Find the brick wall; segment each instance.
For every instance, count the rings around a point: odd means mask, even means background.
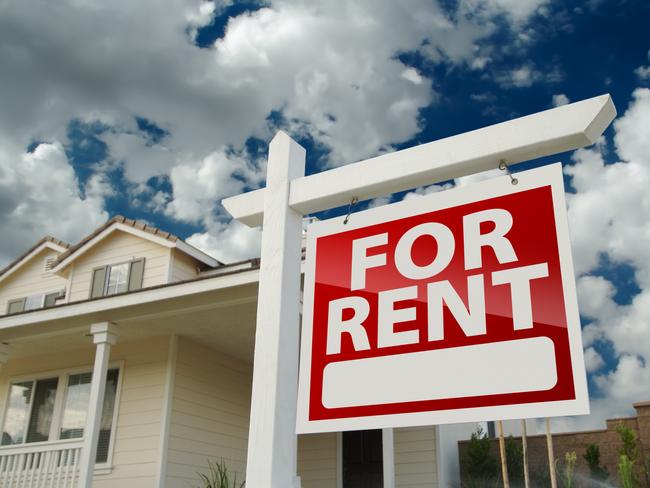
[[[640,459],[637,464],[639,469],[639,478],[642,486],[650,487],[648,479],[642,469],[644,462],[650,467],[650,401],[641,403],[633,404],[636,411],[636,417],[606,420],[606,429],[600,430],[569,433],[553,434],[553,442],[555,458],[563,462],[565,453],[575,451],[577,455],[576,473],[588,474],[589,472],[584,456],[587,446],[593,443],[599,446],[601,457],[601,463],[609,470],[610,476],[608,481],[616,486],[620,483],[617,472],[618,460],[618,452],[622,445],[619,435],[616,430],[618,425],[622,423],[633,430],[636,435]],[[546,443],[546,437],[543,435],[527,436],[529,463],[530,472],[548,473],[548,461]],[[468,441],[459,441],[459,448],[460,465],[463,466]],[[491,439],[491,453],[498,461],[499,455],[498,439]],[[520,438],[516,436],[515,440],[520,444]]]

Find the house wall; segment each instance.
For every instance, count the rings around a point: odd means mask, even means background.
[[[247,445],[252,375],[252,365],[220,353],[184,338],[179,338],[176,360],[166,467],[166,488],[185,488],[197,483],[197,473],[206,473],[208,460],[215,462],[224,461],[229,469],[236,473],[237,479],[244,481]]]
[[[69,302],[89,299],[93,269],[110,264],[116,264],[144,257],[145,261],[143,280],[143,288],[167,283],[170,254],[168,248],[122,231],[114,231],[113,233],[87,251],[75,260],[70,287]]]
[[[45,259],[49,257],[55,257],[59,254],[51,249],[45,248],[19,269],[0,284],[0,315],[6,314],[8,301],[15,299],[37,294],[53,292],[66,289],[67,280],[44,270]]]
[[[433,488],[438,486],[438,480],[436,461],[436,440],[435,427],[430,426],[426,427],[398,428],[394,429],[395,488]]]
[[[191,257],[182,252],[173,249],[170,250],[173,255],[170,282],[177,282],[196,278],[198,276],[197,269],[197,261]]]
[[[337,433],[328,433],[326,434],[308,434],[298,436],[298,474],[301,478],[302,488],[337,488]]]
[[[153,487],[158,469],[159,449],[163,398],[169,341],[169,337],[154,337],[143,341],[119,343],[112,348],[110,362],[123,361],[122,378],[118,415],[116,424],[113,457],[113,468],[109,474],[95,475],[94,488],[142,488]],[[95,347],[89,347],[80,351],[9,359],[0,369],[0,411],[4,411],[10,378],[20,376],[70,368],[85,367],[92,369]]]

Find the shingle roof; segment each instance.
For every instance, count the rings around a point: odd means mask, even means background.
[[[147,232],[151,234],[165,239],[171,242],[176,242],[180,240],[177,236],[140,221],[129,219],[121,215],[116,215],[101,226],[85,237],[75,245],[71,246],[63,253],[57,259],[56,265],[60,264],[72,254],[106,229],[115,223],[120,223]]]
[[[0,272],[0,277],[2,276],[28,256],[40,246],[46,242],[50,242],[65,248],[70,248],[70,244],[60,240],[48,235],[44,237],[37,242],[30,248],[3,268]]]

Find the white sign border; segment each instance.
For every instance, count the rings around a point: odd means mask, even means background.
[[[296,429],[298,434],[456,423],[589,414],[589,403],[580,324],[565,202],[563,176],[561,162],[530,170],[516,173],[518,184],[513,186],[509,176],[505,175],[480,182],[354,213],[347,224],[343,225],[343,217],[314,222],[307,229],[300,365]],[[338,419],[308,420],[309,404],[313,314],[313,300],[315,284],[315,259],[316,239],[323,236],[347,231],[411,216],[461,205],[477,201],[516,193],[549,185],[551,186],[567,322],[574,385],[576,398],[572,400],[554,401],[446,410],[369,416]]]

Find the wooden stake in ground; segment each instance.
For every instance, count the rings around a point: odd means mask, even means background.
[[[522,454],[523,460],[524,480],[524,484],[525,488],[530,488],[530,483],[528,465],[527,439],[526,437],[527,433],[526,428],[526,420],[522,418],[521,422],[522,430]]]
[[[555,466],[554,456],[553,449],[553,444],[550,426],[550,419],[546,417],[546,429],[547,449],[548,453],[549,469],[551,484],[551,488],[557,488],[557,484]]]
[[[507,461],[505,447],[505,443],[503,429],[502,420],[497,421],[499,440],[499,446],[500,452],[501,464],[503,483],[504,488],[509,488],[510,487],[507,468]]]

